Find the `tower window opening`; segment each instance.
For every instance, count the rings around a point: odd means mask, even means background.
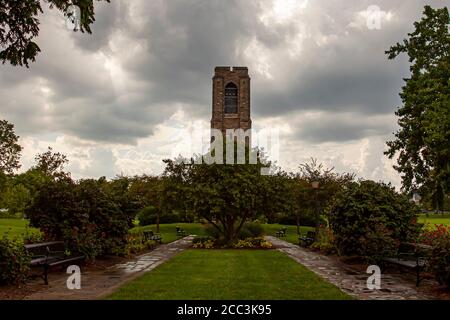
[[[231,114],[235,113],[234,114],[238,112],[238,89],[237,87],[234,83],[230,83],[226,85],[225,90],[225,113]]]

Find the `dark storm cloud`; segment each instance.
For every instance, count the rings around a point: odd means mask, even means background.
[[[385,136],[395,130],[395,122],[394,117],[385,116],[373,117],[368,117],[363,114],[345,114],[325,113],[323,115],[305,120],[293,125],[294,131],[291,137],[295,140],[300,140],[312,143],[335,142],[339,143],[362,139],[366,137]]]
[[[92,36],[73,33],[56,24],[62,17],[54,12],[44,16],[39,41],[43,52],[29,71],[1,65],[0,82],[0,116],[13,120],[21,131],[28,134],[43,132],[61,132],[88,140],[134,144],[137,139],[151,135],[156,125],[168,118],[181,106],[191,116],[209,120],[211,99],[211,76],[215,65],[254,65],[264,50],[273,78],[267,78],[254,68],[250,70],[252,77],[252,108],[254,117],[278,116],[287,118],[298,111],[313,110],[332,113],[351,112],[364,116],[392,114],[399,102],[397,94],[408,71],[406,60],[388,62],[383,52],[397,41],[401,41],[421,14],[424,1],[404,1],[396,3],[389,1],[310,1],[303,14],[286,22],[265,23],[260,17],[268,1],[179,0],[131,1],[114,0],[111,4],[96,3],[96,19]],[[381,123],[364,126],[339,117],[323,126],[314,126],[300,130],[299,137],[314,142],[351,140],[382,133],[389,134],[392,128]],[[350,27],[357,13],[373,4],[380,6],[382,10],[394,12],[392,22],[386,22],[382,30],[372,31]],[[123,71],[124,88],[118,90],[114,75],[108,73],[101,56],[107,58]],[[290,57],[287,53],[295,44],[295,34],[306,34],[301,44],[302,49],[297,57]],[[261,46],[247,52],[244,47],[253,41]],[[318,45],[320,38],[329,37],[326,44]],[[442,6],[442,1],[431,1],[431,5]],[[43,86],[49,89],[49,94],[39,88]]]

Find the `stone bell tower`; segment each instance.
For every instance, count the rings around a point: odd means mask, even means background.
[[[225,134],[227,129],[241,129],[246,130],[251,129],[252,123],[250,115],[250,79],[247,67],[216,67],[213,79],[212,110],[211,128],[220,130]]]

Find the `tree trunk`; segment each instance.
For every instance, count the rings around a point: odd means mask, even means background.
[[[158,209],[156,219],[156,233],[160,233],[160,214]]]

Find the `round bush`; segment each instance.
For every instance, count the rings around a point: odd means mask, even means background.
[[[157,217],[158,209],[153,206],[148,206],[141,210],[138,215],[139,225],[144,226],[156,224],[157,220]],[[159,218],[161,224],[168,224],[175,223],[184,222],[182,218],[178,213],[174,211],[174,212],[163,214],[160,215],[160,220]]]
[[[153,224],[156,222],[157,209],[153,206],[149,206],[144,208],[139,212],[138,217],[139,222],[140,226],[145,226]]]
[[[418,208],[405,196],[398,194],[391,185],[369,181],[363,181],[350,184],[336,195],[330,208],[330,223],[339,253],[343,255],[356,255],[364,257],[371,262],[378,262],[384,257],[394,253],[399,242],[414,241],[418,236],[420,227],[416,222]]]
[[[264,230],[261,224],[252,222],[253,223],[247,223],[242,227],[241,232],[243,231],[246,232],[251,235],[248,237],[259,237],[263,235],[264,234]]]

